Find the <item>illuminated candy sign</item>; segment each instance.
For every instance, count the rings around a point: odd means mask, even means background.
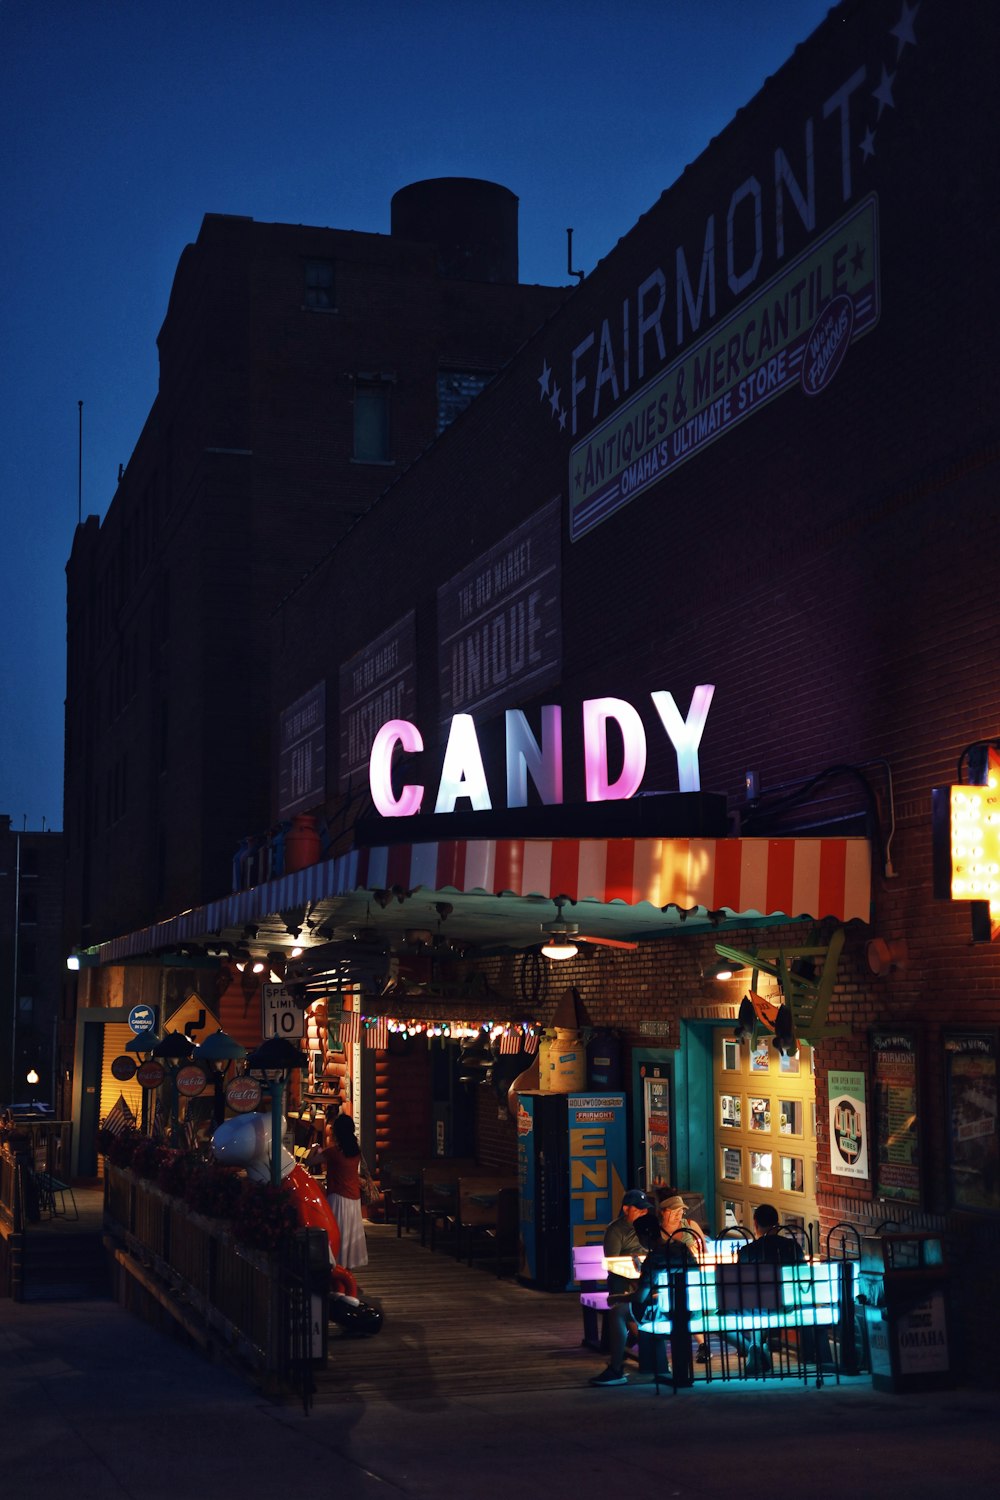
[[[636,707],[621,698],[604,697],[583,702],[582,723],[586,801],[593,802],[628,799],[639,789],[646,766],[646,732]],[[563,802],[562,708],[550,704],[541,709],[541,744],[536,738],[522,710],[506,711],[506,804],[509,809],[527,807],[529,775],[544,805],[557,805]],[[451,720],[434,807],[435,814],[454,813],[457,801],[467,799],[473,811],[491,811],[494,805],[472,715],[456,713]],[[382,725],[374,739],[369,764],[369,782],[374,805],[383,817],[412,817],[421,811],[426,789],[422,784],[406,783],[398,792],[393,788],[392,767],[397,748],[407,755],[422,752],[425,746],[419,729],[409,721],[395,718]],[[700,791],[699,749],[714,691],[712,684],[696,686],[686,718],[682,715],[669,691],[655,691],[650,694],[660,722],[676,752],[680,792]],[[622,767],[613,781],[609,769],[608,730],[615,723],[622,739]]]

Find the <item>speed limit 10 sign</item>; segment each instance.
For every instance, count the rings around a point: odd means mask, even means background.
[[[262,1002],[262,1029],[264,1039],[279,1037],[294,1040],[304,1037],[304,1011],[293,999],[284,986],[275,984],[263,984],[261,988]]]

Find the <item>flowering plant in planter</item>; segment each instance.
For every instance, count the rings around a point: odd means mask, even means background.
[[[299,1220],[289,1186],[245,1181],[233,1213],[233,1232],[236,1239],[249,1247],[272,1252],[299,1227]]]
[[[160,1160],[163,1148],[157,1142],[145,1137],[141,1137],[135,1142],[130,1165],[137,1176],[153,1181],[157,1179],[159,1172]]]
[[[184,1201],[193,1211],[208,1217],[221,1218],[231,1218],[242,1195],[244,1183],[238,1169],[222,1166],[213,1162],[197,1161],[187,1179],[183,1192]]]
[[[171,1196],[183,1197],[196,1160],[190,1153],[171,1148],[160,1148],[156,1177],[159,1186]]]
[[[97,1149],[111,1165],[123,1169],[131,1166],[135,1149],[141,1138],[136,1130],[128,1129],[117,1132],[105,1129],[99,1129],[96,1136]]]

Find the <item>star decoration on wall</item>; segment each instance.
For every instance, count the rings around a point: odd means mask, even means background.
[[[881,80],[878,87],[872,92],[878,103],[877,121],[881,116],[884,108],[895,108],[892,90],[896,75],[889,73],[883,64]]]
[[[911,7],[903,1],[901,18],[894,27],[890,28],[890,33],[897,38],[897,62],[907,44],[916,46],[916,40],[914,32],[914,21],[920,6],[919,1]]]
[[[898,73],[899,60],[907,47],[916,47],[915,20],[920,7],[920,0],[913,5],[901,0],[900,18],[889,30],[889,35],[896,39],[895,57],[889,61],[897,66],[893,72],[885,61],[881,65],[881,76],[877,87],[870,92],[877,107],[874,121],[868,120],[859,142],[859,147],[864,164],[874,158],[876,129],[886,109],[896,109],[894,90]]]
[[[557,420],[560,430],[564,430],[566,425],[567,412],[561,401],[561,388],[553,382],[553,371],[544,358],[541,373],[537,380],[540,390],[540,400],[548,400],[551,416]]]

